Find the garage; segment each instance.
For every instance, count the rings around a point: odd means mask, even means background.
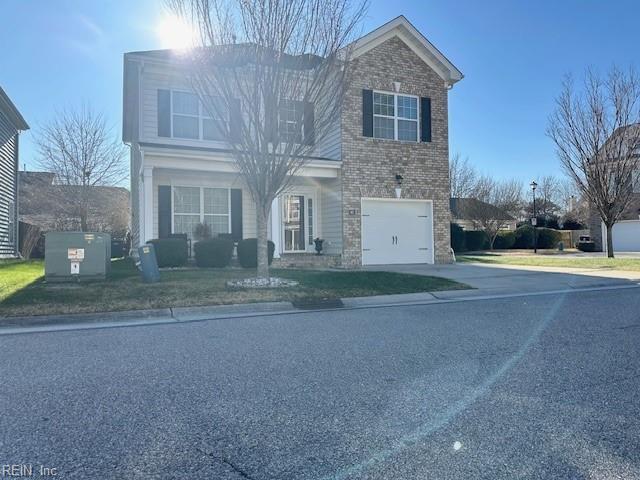
[[[434,263],[433,216],[433,210],[432,201],[426,200],[383,199],[362,199],[362,265],[391,264]]]
[[[625,221],[620,221],[613,226],[613,242],[614,252],[640,252],[640,220],[627,220]],[[606,239],[606,228],[603,228],[603,239]]]

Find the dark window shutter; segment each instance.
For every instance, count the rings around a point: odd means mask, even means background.
[[[420,140],[423,142],[432,142],[432,131],[431,108],[431,99],[426,97],[421,97],[421,133]]]
[[[304,102],[304,117],[303,121],[304,143],[306,145],[313,145],[315,142],[315,131],[314,104],[310,102]]]
[[[167,238],[171,233],[171,213],[172,207],[171,186],[161,185],[158,188],[158,230],[159,238]]]
[[[277,102],[270,96],[264,100],[264,121],[265,119],[264,133],[266,142],[276,143],[278,139],[278,111]]]
[[[170,90],[158,89],[157,94],[157,131],[159,137],[171,137],[171,121],[170,117],[171,113],[170,96]]]
[[[231,231],[232,237],[234,241],[238,241],[242,240],[243,236],[243,230],[242,219],[243,215],[242,208],[242,189],[231,189]]]
[[[230,141],[233,143],[240,143],[241,139],[242,129],[242,120],[241,103],[240,99],[232,99],[229,106],[230,122],[229,128],[230,136]]]
[[[373,137],[373,90],[362,90],[363,100],[363,136],[368,137]]]

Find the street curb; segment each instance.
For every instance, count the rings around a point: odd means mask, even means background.
[[[4,328],[21,328],[26,326],[33,327],[45,327],[53,325],[59,326],[68,325],[76,325],[80,322],[86,324],[117,322],[124,322],[133,320],[142,322],[147,321],[173,321],[170,307],[162,309],[150,309],[108,312],[66,314],[5,317],[0,317],[0,330],[4,330]]]
[[[179,322],[184,322],[224,318],[231,318],[239,316],[266,314],[277,313],[292,311],[298,311],[290,302],[261,302],[257,303],[240,304],[207,306],[183,307],[171,308],[173,319]]]
[[[319,310],[305,310],[296,308],[289,302],[262,302],[257,303],[194,307],[183,307],[83,314],[56,315],[23,317],[0,317],[0,336],[28,333],[60,332],[65,331],[165,324],[174,324],[226,319],[313,313]],[[456,290],[362,297],[353,297],[342,299],[345,307],[328,309],[322,311],[337,311],[404,306],[417,306],[524,297],[579,293],[584,292],[635,289],[640,289],[639,283],[598,286],[545,291],[515,292],[496,294],[482,294],[476,289]],[[464,292],[477,294],[464,296]]]

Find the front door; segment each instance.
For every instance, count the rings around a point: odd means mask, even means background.
[[[284,229],[284,252],[302,252],[306,251],[309,243],[308,238],[313,236],[313,202],[312,198],[304,195],[291,194],[283,196],[283,212],[282,221]]]

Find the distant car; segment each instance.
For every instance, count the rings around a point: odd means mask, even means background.
[[[579,237],[579,242],[589,242],[591,241],[591,237],[588,235],[582,235],[580,236]]]

